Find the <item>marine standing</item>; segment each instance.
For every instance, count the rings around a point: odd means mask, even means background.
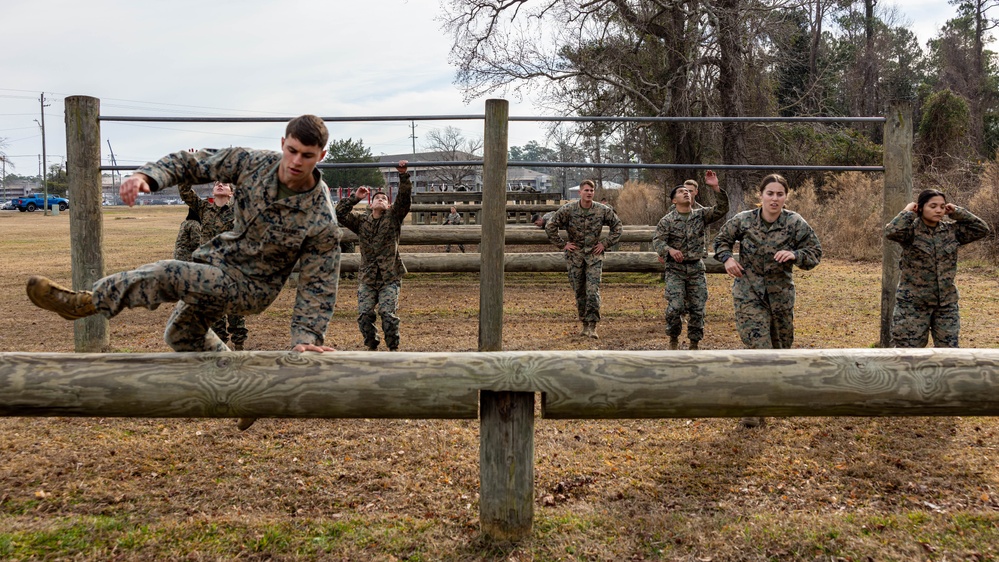
[[[720,189],[717,175],[710,170],[705,173],[705,182],[717,195],[718,202],[717,206],[693,208],[693,194],[686,184],[674,187],[670,195],[674,208],[659,221],[653,240],[653,248],[665,262],[666,332],[670,339],[668,348],[678,350],[678,340],[682,326],[681,317],[685,310],[689,315],[687,332],[691,350],[699,349],[699,343],[703,336],[705,308],[708,295],[705,269],[702,259],[707,257],[706,236],[707,225],[724,218],[729,208],[727,194]]]
[[[372,194],[369,208],[364,212],[354,212],[353,208],[371,193],[367,187],[361,187],[351,196],[338,202],[335,213],[341,224],[358,235],[361,257],[358,285],[358,325],[367,350],[375,351],[380,343],[375,325],[376,313],[381,316],[385,344],[391,352],[397,350],[400,344],[400,321],[397,311],[402,278],[406,271],[398,249],[402,225],[411,207],[412,184],[407,169],[407,161],[403,160],[396,165],[400,181],[398,194],[390,207],[387,196],[383,191]]]
[[[579,336],[597,338],[597,324],[600,320],[600,286],[604,253],[606,249],[618,242],[622,233],[622,223],[611,207],[594,201],[595,185],[590,179],[580,183],[580,199],[566,204],[556,211],[545,225],[545,231],[550,241],[557,247],[564,250],[569,280],[575,296],[579,320],[583,324]],[[608,237],[602,237],[602,227],[609,226]],[[568,240],[561,238],[559,229],[566,229]]]
[[[896,292],[896,301],[892,322],[892,338],[894,347],[909,348],[925,348],[931,333],[935,347],[958,347],[960,324],[958,293],[955,282],[959,246],[979,240],[990,232],[987,223],[966,209],[947,202],[945,194],[933,188],[920,192],[916,202],[910,202],[884,229],[886,238],[902,245],[900,264],[901,275]]]
[[[177,187],[181,197],[190,208],[197,211],[201,219],[201,244],[206,243],[219,234],[233,229],[235,217],[232,185],[217,181],[213,185],[211,200],[202,199],[193,191],[191,184],[182,184]],[[243,351],[248,335],[244,315],[230,314],[225,314],[212,325],[212,329],[223,343],[227,343],[231,339],[234,351]]]

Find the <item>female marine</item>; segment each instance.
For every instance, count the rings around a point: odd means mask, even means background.
[[[947,202],[945,194],[933,188],[920,192],[916,202],[910,202],[885,228],[885,238],[901,244],[900,275],[892,324],[892,337],[895,347],[913,348],[926,346],[931,332],[935,347],[958,347],[960,323],[958,304],[958,292],[954,282],[956,272],[958,247],[983,238],[989,231],[988,225],[981,219],[965,209]],[[945,216],[950,217],[954,221],[943,221]]]

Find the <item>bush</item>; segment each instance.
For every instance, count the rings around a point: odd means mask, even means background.
[[[616,201],[615,211],[624,224],[637,225],[656,225],[665,213],[663,189],[655,185],[642,182],[629,181],[624,184]]]
[[[825,200],[820,200],[812,183],[808,182],[792,191],[787,203],[787,208],[799,213],[816,232],[822,245],[824,257],[863,261],[877,261],[882,258],[883,238],[883,179],[858,171],[828,176],[823,191],[830,194]]]
[[[987,222],[991,231],[977,246],[976,252],[980,252],[983,257],[993,263],[999,263],[999,214],[999,163],[994,160],[985,163],[983,171],[980,178],[981,184],[976,194],[972,196],[968,205],[969,210]]]

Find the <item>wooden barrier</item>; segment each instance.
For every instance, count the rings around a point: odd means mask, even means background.
[[[481,227],[477,225],[445,226],[421,225],[403,225],[400,240],[401,245],[477,244],[481,242]],[[505,229],[504,240],[506,245],[550,245],[545,231],[534,226],[510,226]],[[623,229],[621,243],[635,243],[650,242],[655,233],[655,227],[643,226]],[[342,240],[346,242],[357,242],[358,236],[347,229],[341,228]],[[603,231],[605,236],[609,230],[605,227]],[[561,234],[566,237],[564,229]]]
[[[533,395],[542,393],[542,417],[595,419],[769,416],[902,416],[910,415],[999,416],[999,349],[869,349],[799,350],[637,351],[557,351],[430,353],[339,352],[326,354],[281,352],[110,354],[0,353],[0,416],[183,417],[254,417],[473,418],[481,396],[480,459],[480,472],[480,520],[484,533],[493,538],[519,539],[529,535],[533,516]]]
[[[480,272],[483,261],[481,255],[476,253],[402,253],[402,259],[409,273],[460,272]],[[540,253],[505,253],[504,258],[504,272],[566,272],[565,258],[561,252]],[[603,269],[604,273],[615,272],[659,273],[664,272],[664,265],[658,261],[658,255],[653,252],[608,252],[604,257]],[[341,272],[357,272],[360,264],[360,253],[346,253],[341,255]],[[706,273],[724,273],[724,266],[710,256],[704,260]]]

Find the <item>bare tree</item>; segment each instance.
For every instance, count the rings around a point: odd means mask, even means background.
[[[446,162],[482,160],[480,153],[483,147],[483,139],[469,139],[465,137],[460,129],[450,126],[441,129],[437,128],[431,130],[426,134],[424,148],[428,153],[427,158],[432,161]],[[441,190],[477,187],[477,178],[481,172],[481,165],[465,165],[461,166],[434,167],[428,171],[431,183],[440,184]]]

